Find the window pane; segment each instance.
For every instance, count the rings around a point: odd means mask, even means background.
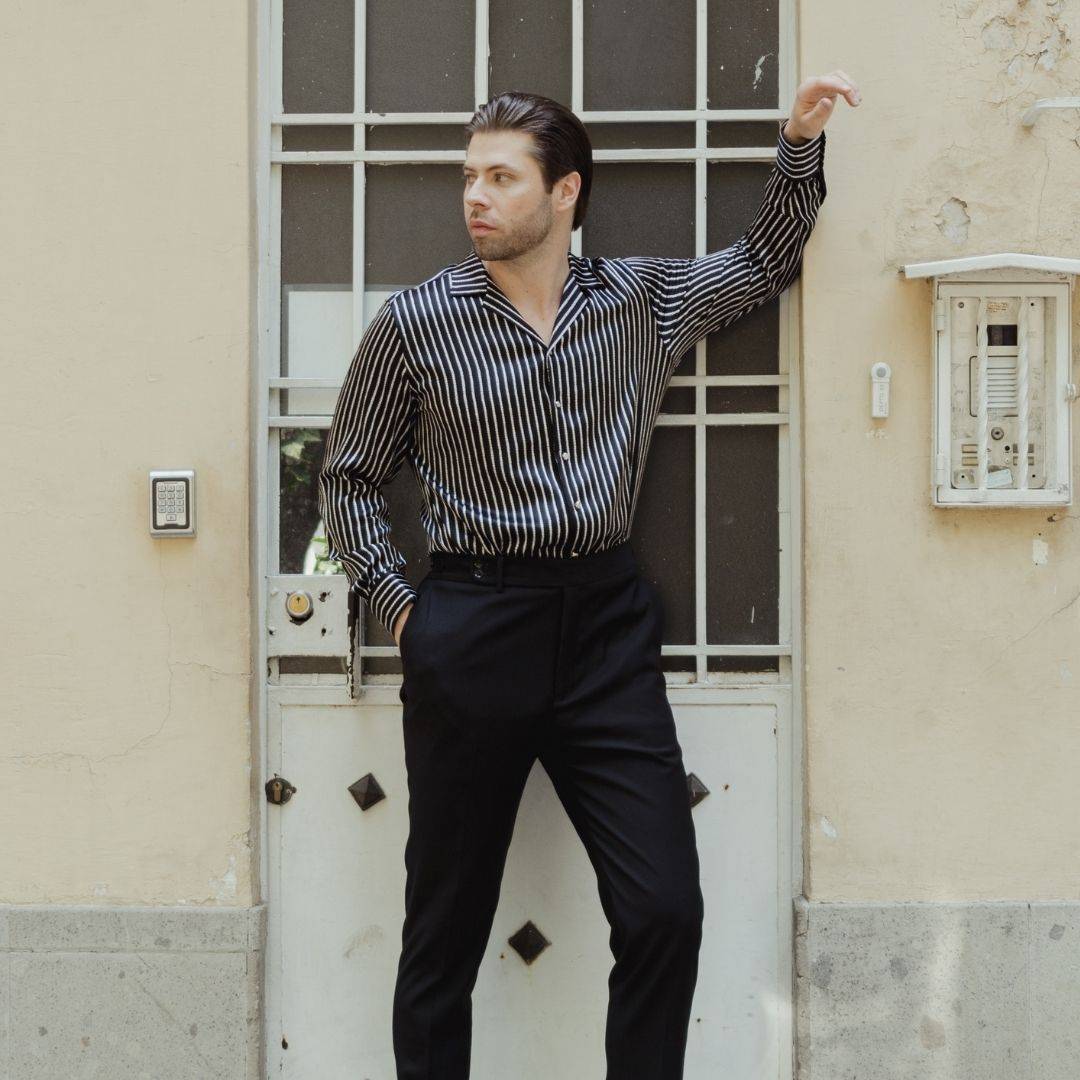
[[[435,4],[421,0],[368,0],[366,34],[366,105],[369,112],[416,112],[473,111],[474,105],[475,5],[465,0],[448,0]]]
[[[587,216],[583,228],[583,252],[591,256],[666,256],[685,257],[693,254],[694,202],[694,171],[692,163],[650,164],[601,162],[596,165]]]
[[[594,150],[605,149],[641,149],[694,147],[695,133],[693,123],[670,122],[638,123],[621,121],[617,122],[591,123],[586,126]]]
[[[661,412],[669,414],[689,414],[695,412],[696,406],[696,392],[694,387],[686,386],[668,387],[661,400]]]
[[[708,108],[776,108],[778,103],[779,5],[773,1],[758,4],[736,3],[731,0],[710,0],[708,7]]]
[[[353,150],[353,127],[346,125],[292,125],[282,127],[282,151],[292,151]]]
[[[748,228],[761,203],[765,182],[772,168],[770,163],[742,162],[714,162],[707,165],[707,250],[713,252],[733,244]],[[706,340],[707,374],[753,374],[776,373],[778,369],[779,327],[779,298],[774,299],[738,318],[733,324],[710,335]],[[680,360],[673,373],[681,375],[694,374],[694,352],[691,348]]]
[[[665,610],[665,644],[691,644],[694,640],[694,429],[690,426],[657,425],[653,433],[631,533],[631,544],[644,573],[659,589]],[[693,665],[680,664],[675,669],[692,669]]]
[[[771,162],[737,162],[721,161],[708,163],[706,170],[708,216],[706,229],[708,250],[712,251],[731,244],[743,234],[750,224],[763,198],[766,182],[771,170]]]
[[[696,5],[690,0],[673,0],[660,5],[653,0],[623,0],[618,4],[587,0],[583,13],[584,55],[584,103],[587,110],[607,110],[693,108],[695,103]]]
[[[281,429],[279,461],[280,496],[279,513],[279,573],[327,574],[342,573],[340,564],[327,558],[325,528],[319,514],[317,498],[318,472],[325,454],[326,431],[318,429]],[[412,466],[406,463],[383,491],[389,507],[388,518],[392,527],[391,541],[401,549],[407,560],[405,574],[415,586],[428,569],[427,541],[419,522],[422,499]],[[367,608],[363,613],[365,643],[373,645],[394,645],[393,639]],[[398,670],[387,661],[368,661],[373,672]]]
[[[354,0],[283,0],[283,35],[282,50],[283,104],[286,112],[320,113],[327,112],[352,112],[354,103]]]
[[[295,285],[284,289],[282,316],[282,374],[288,377],[302,379],[331,379],[339,384],[343,380],[355,349],[353,325],[353,291],[351,287]],[[330,389],[297,389],[281,392],[280,413],[289,416],[331,416],[339,391]],[[368,288],[365,293],[364,322],[366,327],[390,290]]]
[[[281,274],[281,375],[296,377],[333,377],[342,375],[352,350],[352,165],[286,165],[282,167]],[[282,392],[280,405],[283,414],[330,414],[336,394],[330,391],[303,390]]]
[[[778,431],[776,425],[713,426],[706,432],[706,559],[709,570],[707,586],[707,641],[712,644],[763,644],[777,641],[779,592]]]
[[[778,386],[722,386],[706,388],[706,410],[710,413],[732,413],[753,412],[774,413],[779,411],[779,401]]]
[[[523,88],[569,105],[571,98],[571,4],[563,0],[501,0],[489,6],[489,87],[492,98],[504,90]]]
[[[435,124],[389,125],[366,125],[366,149],[377,151],[390,150],[443,150],[464,151],[465,145],[464,125],[456,123],[450,124],[439,123]]]
[[[427,165],[371,165],[367,169],[365,228],[366,242],[366,274],[369,289],[393,290],[416,284],[452,263],[460,262],[473,247],[465,222],[461,165],[456,163]]]
[[[339,286],[352,286],[352,165],[282,165],[281,284],[333,284]]]
[[[776,120],[766,121],[711,121],[707,123],[707,147],[712,148],[731,147],[736,148],[759,147],[775,148],[777,142],[779,126]],[[721,107],[726,108],[729,106],[725,103]]]
[[[779,298],[775,298],[743,316],[733,324],[709,336],[706,341],[706,373],[715,375],[776,374],[779,370]]]
[[[291,574],[328,574],[340,572],[339,565],[326,557],[325,533],[317,510],[317,474],[324,456],[326,431],[319,429],[283,429],[279,433],[279,469],[280,491],[279,540],[279,572]]]

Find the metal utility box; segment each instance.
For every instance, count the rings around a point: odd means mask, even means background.
[[[905,277],[932,277],[933,402],[932,497],[934,506],[1064,506],[1072,504],[1071,447],[1071,404],[1077,396],[1071,368],[1071,295],[1080,260],[1014,253],[1002,253],[904,265]]]

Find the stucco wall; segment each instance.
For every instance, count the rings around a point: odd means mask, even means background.
[[[8,4],[0,37],[0,219],[4,224],[0,276],[5,421],[2,561],[8,575],[8,601],[0,614],[0,782],[5,810],[0,815],[0,902],[245,904],[251,902],[249,761],[248,421],[253,213],[250,191],[249,13],[247,3]],[[147,534],[148,469],[193,466],[198,476],[198,537],[157,541]]]
[[[930,508],[931,282],[906,280],[896,270],[905,263],[999,250],[1080,256],[1080,113],[1063,110],[1043,115],[1029,131],[1019,119],[1033,100],[1077,92],[1080,4],[924,1],[911,4],[802,5],[802,74],[846,70],[863,89],[863,104],[853,111],[841,102],[829,125],[828,197],[808,249],[804,282],[807,895],[814,899],[1075,899],[1080,889],[1080,510],[937,510]],[[885,421],[870,418],[868,368],[880,359],[893,368],[892,415]]]

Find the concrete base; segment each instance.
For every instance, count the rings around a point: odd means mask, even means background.
[[[798,1080],[1054,1080],[1077,1080],[1080,1048],[1080,902],[923,903],[808,902],[801,896],[795,903]]]
[[[266,908],[223,908],[0,905],[0,1076],[14,1080],[94,1080],[259,1080],[262,1074],[261,1000]]]

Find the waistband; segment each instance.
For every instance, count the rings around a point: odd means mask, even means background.
[[[637,569],[637,562],[629,541],[624,541],[610,548],[577,556],[533,556],[432,551],[429,556],[432,576],[494,585],[501,589],[503,583],[514,584],[558,585],[591,582]]]

